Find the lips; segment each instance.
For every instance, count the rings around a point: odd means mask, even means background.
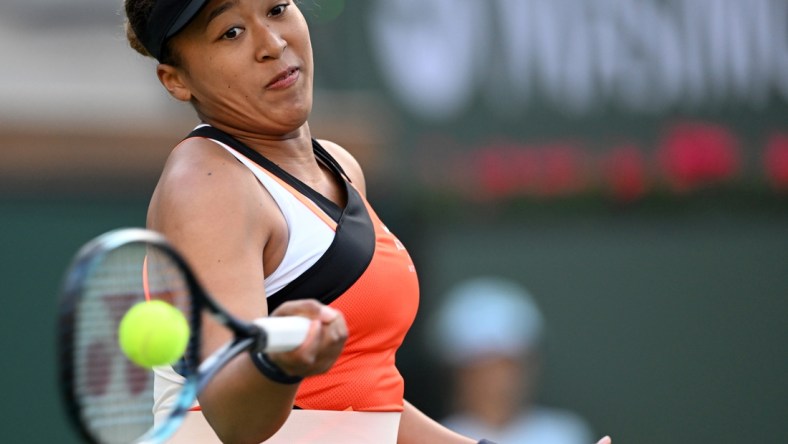
[[[289,67],[282,71],[275,77],[266,85],[266,89],[272,90],[279,89],[283,89],[288,87],[295,83],[299,79],[300,69],[296,67]]]

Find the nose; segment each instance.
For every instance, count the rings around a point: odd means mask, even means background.
[[[256,45],[256,60],[263,61],[273,59],[279,59],[282,55],[287,47],[287,42],[282,36],[276,27],[266,23],[260,23],[254,28]]]

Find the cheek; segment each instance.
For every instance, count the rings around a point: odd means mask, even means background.
[[[193,78],[200,79],[195,81],[195,94],[211,101],[225,101],[231,98],[235,95],[241,93],[244,84],[240,81],[243,79],[241,75],[225,68],[227,66],[220,63],[216,64],[209,59],[204,66],[212,66],[219,67],[219,69],[204,70],[194,73]]]
[[[305,64],[311,68],[313,61],[313,51],[311,42],[311,38],[308,26],[302,15],[297,25],[293,26],[293,31],[290,35],[289,40],[293,47],[297,49],[300,57],[302,57]]]

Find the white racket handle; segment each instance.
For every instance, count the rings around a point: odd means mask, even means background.
[[[273,316],[255,319],[253,323],[265,331],[267,335],[267,341],[265,347],[260,351],[265,352],[282,352],[294,350],[302,344],[306,338],[311,323],[310,319],[300,316]]]

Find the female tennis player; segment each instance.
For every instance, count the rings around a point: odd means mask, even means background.
[[[399,443],[476,443],[441,426],[403,399],[404,383],[395,365],[395,354],[417,313],[418,281],[408,253],[377,217],[365,198],[365,178],[359,165],[347,151],[332,142],[313,139],[308,123],[313,97],[313,59],[309,31],[305,20],[294,1],[274,0],[125,0],[128,40],[134,49],[159,61],[156,72],[161,83],[174,98],[191,104],[202,123],[171,151],[149,206],[148,227],[163,233],[190,262],[207,290],[235,315],[248,320],[267,315],[302,315],[314,319],[306,343],[295,351],[265,355],[241,355],[221,371],[202,394],[173,442],[235,443],[286,442]],[[182,381],[175,371],[157,370],[154,412],[165,411]],[[230,333],[209,324],[204,330],[205,353],[210,353],[230,338]]]

